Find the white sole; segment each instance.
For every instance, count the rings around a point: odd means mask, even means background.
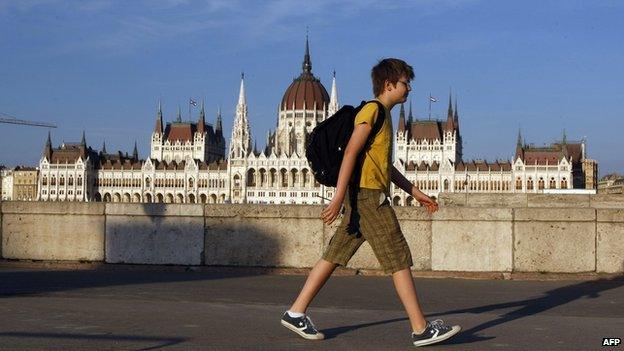
[[[288,323],[283,320],[281,320],[281,325],[296,333],[300,336],[306,339],[311,340],[320,340],[324,339],[324,335],[320,332],[313,336],[305,334],[300,330]]]
[[[457,334],[461,331],[461,327],[459,326],[453,326],[451,331],[437,338],[420,341],[413,342],[414,346],[418,346],[416,347],[430,345],[432,344],[441,342],[446,340]]]

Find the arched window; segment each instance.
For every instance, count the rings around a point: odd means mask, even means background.
[[[526,186],[527,190],[532,190],[534,189],[532,177],[529,177],[527,180],[527,184]]]
[[[256,175],[256,171],[254,169],[249,169],[247,172],[246,186],[256,186],[256,178],[255,180]]]
[[[555,177],[551,177],[550,181],[549,182],[549,188],[553,189],[556,188],[556,182],[554,178]]]
[[[538,181],[538,188],[539,190],[543,190],[545,186],[545,183],[543,178],[541,176]]]

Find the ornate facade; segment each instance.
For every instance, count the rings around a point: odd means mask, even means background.
[[[157,109],[156,124],[151,138],[149,158],[140,161],[136,147],[131,156],[122,153],[108,154],[104,145],[99,153],[87,147],[84,135],[80,143],[63,145],[53,150],[49,135],[40,164],[39,195],[40,200],[190,203],[246,203],[313,204],[326,203],[333,195],[333,188],[324,187],[315,181],[305,156],[306,141],[314,127],[337,111],[339,106],[335,72],[330,95],[313,72],[307,39],[301,73],[286,90],[278,107],[276,129],[268,132],[265,149],[259,151],[252,139],[244,76],[241,77],[238,101],[229,146],[226,153],[221,114],[217,114],[215,127],[205,122],[205,111],[203,102],[197,122],[182,122],[179,110],[175,121],[164,124],[160,102]],[[450,97],[447,120],[414,120],[411,109],[406,119],[404,107],[400,107],[399,123],[396,129],[393,148],[395,167],[427,194],[436,196],[441,192],[526,192],[563,191],[595,184],[596,163],[585,156],[585,142],[568,142],[564,134],[563,140],[542,149],[523,143],[519,134],[514,159],[493,162],[479,161],[464,162],[457,104],[453,108]],[[396,205],[414,205],[413,199],[392,186],[392,202]]]

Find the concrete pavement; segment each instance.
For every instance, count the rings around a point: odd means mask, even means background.
[[[32,267],[26,268],[5,263],[0,266],[0,350],[404,350],[411,349],[409,324],[396,295],[389,276],[333,276],[315,301],[309,312],[317,327],[329,337],[323,341],[306,341],[280,326],[279,319],[304,282],[304,275],[262,275],[250,270],[214,269],[186,270],[176,267],[120,266],[73,270]],[[528,281],[415,278],[416,284],[423,308],[430,319],[441,318],[450,323],[463,325],[463,332],[445,343],[427,347],[431,350],[582,350],[623,349],[602,346],[602,338],[624,338],[624,278],[593,281]]]

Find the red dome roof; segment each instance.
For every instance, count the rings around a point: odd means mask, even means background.
[[[328,106],[330,99],[328,94],[321,82],[310,73],[308,75],[305,71],[302,75],[293,81],[284,94],[281,104],[281,108],[284,110],[293,108],[293,103],[295,109],[303,109],[304,105],[308,109],[313,109],[316,102],[316,108],[320,110],[325,106]]]
[[[281,104],[282,110],[295,108],[296,109],[303,109],[305,103],[306,109],[313,109],[315,104],[317,109],[322,109],[329,104],[330,98],[325,88],[317,78],[311,73],[311,62],[309,52],[309,44],[306,36],[306,46],[304,60],[302,66],[303,71],[299,77],[295,79],[285,92]]]

